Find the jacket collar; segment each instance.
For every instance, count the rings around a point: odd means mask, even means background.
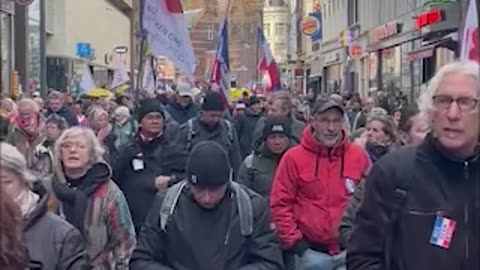
[[[424,141],[419,147],[420,152],[426,154],[434,160],[434,161],[439,162],[444,164],[448,163],[453,164],[460,164],[462,165],[466,163],[474,162],[478,162],[480,157],[480,147],[477,147],[476,153],[469,158],[462,160],[453,158],[448,152],[448,150],[443,147],[434,136],[431,132],[426,137]]]
[[[24,218],[24,221],[23,230],[26,231],[32,227],[40,219],[47,213],[49,196],[45,193],[43,197],[41,197],[33,211]]]

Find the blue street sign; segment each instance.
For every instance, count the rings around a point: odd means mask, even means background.
[[[76,46],[76,55],[81,58],[90,58],[92,54],[92,50],[90,44],[88,43],[77,43]]]

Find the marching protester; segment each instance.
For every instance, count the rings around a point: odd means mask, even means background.
[[[49,196],[45,191],[35,191],[30,188],[33,186],[33,181],[37,180],[28,170],[26,161],[23,155],[14,146],[4,143],[0,143],[0,184],[2,189],[6,191],[6,195],[11,197],[20,208],[23,219],[23,238],[27,249],[27,253],[29,260],[39,262],[42,269],[86,270],[90,268],[83,238],[79,231],[72,225],[56,215],[48,212],[47,207]]]
[[[160,193],[153,205],[144,226],[139,234],[139,239],[130,264],[132,270],[169,269],[175,270],[190,269],[202,270],[221,269],[253,269],[278,270],[283,269],[281,254],[277,239],[270,225],[267,203],[263,198],[254,192],[232,181],[232,170],[226,150],[216,142],[204,141],[197,144],[191,152],[187,162],[187,180],[172,187],[165,193]]]
[[[365,127],[370,113],[373,108],[377,107],[377,102],[375,98],[373,97],[367,97],[365,100],[363,108],[360,112],[356,113],[356,114],[353,120],[352,127],[352,133],[356,131],[357,129]]]
[[[10,120],[11,123],[14,123],[18,112],[18,108],[15,102],[10,98],[3,98],[1,101],[1,106],[2,116]]]
[[[86,240],[87,250],[92,268],[96,270],[105,270],[114,269],[119,270],[128,269],[128,263],[136,241],[134,228],[129,209],[123,193],[111,179],[111,169],[103,160],[104,150],[92,130],[81,127],[75,127],[65,130],[55,144],[55,173],[52,183],[54,194],[61,204],[60,213],[65,216],[67,221],[79,229]]]
[[[234,121],[237,131],[239,142],[240,149],[242,157],[243,158],[251,154],[252,150],[253,142],[253,132],[259,120],[262,116],[263,112],[261,101],[257,96],[251,96],[248,100],[246,108],[244,114],[235,117]]]
[[[424,139],[429,130],[429,127],[424,115],[422,115],[417,107],[411,106],[402,111],[400,119],[398,124],[399,134],[399,140],[402,145],[418,145],[423,142]]]
[[[292,137],[298,144],[301,140],[302,134],[306,124],[294,118],[293,113],[293,102],[290,96],[290,93],[285,91],[279,91],[272,95],[268,105],[267,115],[271,117],[278,117],[283,118],[288,120],[290,127],[292,131]],[[262,117],[257,123],[256,127],[253,134],[253,148],[261,141],[263,130],[265,123],[265,117]]]
[[[478,145],[480,125],[479,94],[479,64],[472,62],[455,62],[442,67],[435,75],[420,100],[420,109],[427,118],[431,131],[419,146],[402,148],[388,154],[376,163],[366,180],[363,198],[356,216],[348,247],[348,269],[354,270],[371,269],[436,269],[440,270],[461,269],[476,269],[480,267],[478,258],[479,246],[477,240],[479,236],[478,218],[479,176],[479,158]]]
[[[228,154],[228,156],[234,172],[237,173],[241,163],[241,158],[237,134],[234,125],[228,120],[222,118],[225,110],[225,105],[222,96],[217,92],[210,91],[206,94],[203,105],[202,103],[201,111],[197,117],[191,119],[181,126],[177,138],[176,143],[181,146],[189,152],[200,142],[205,141],[215,141],[224,147]]]
[[[317,100],[312,113],[311,124],[304,129],[301,144],[292,148],[286,152],[281,160],[276,172],[270,199],[271,214],[283,247],[296,255],[296,268],[307,270],[319,269],[332,270],[345,269],[345,250],[340,244],[337,231],[343,211],[360,180],[370,165],[368,158],[361,147],[349,142],[343,127],[344,121],[344,107],[332,98]]]
[[[51,155],[53,155],[54,149],[53,149],[56,141],[60,136],[64,130],[68,128],[68,124],[65,120],[65,119],[55,114],[54,114],[50,116],[45,120],[45,131],[46,139],[43,144],[43,146],[47,148]]]
[[[16,117],[15,122],[9,132],[7,142],[17,147],[26,159],[28,168],[32,170],[32,172],[36,174],[38,178],[43,179],[52,173],[53,167],[53,163],[52,158],[47,148],[42,145],[46,141],[43,119],[39,111],[38,104],[31,99],[23,99],[18,102],[18,113]]]
[[[120,106],[115,109],[114,113],[114,117],[112,133],[116,138],[114,142],[115,149],[119,150],[122,149],[134,138],[138,128],[137,122],[132,118],[130,114],[130,110],[125,106]]]
[[[398,136],[397,127],[392,117],[387,115],[374,115],[368,119],[366,127],[366,138],[364,148],[369,156],[372,163],[374,163],[387,153],[398,146]]]
[[[268,199],[270,195],[273,179],[279,162],[284,153],[291,147],[291,131],[287,120],[282,118],[274,118],[268,117],[266,120],[262,137],[263,141],[253,153],[246,157],[241,166],[238,173],[237,182],[243,184]]]
[[[177,92],[174,98],[166,107],[166,109],[173,119],[180,125],[185,124],[188,120],[197,116],[200,110],[199,106],[194,102],[194,94],[189,84],[181,82],[177,84],[176,89]]]
[[[117,139],[116,135],[113,132],[113,128],[110,122],[109,118],[109,113],[101,108],[95,108],[91,113],[90,123],[93,130],[98,140],[102,145],[105,151],[104,158],[107,161],[111,164],[115,161],[118,156],[118,150],[115,143]]]
[[[172,143],[171,139],[166,136],[165,131],[165,121],[164,112],[161,103],[155,99],[146,99],[141,102],[138,111],[139,130],[136,135],[122,151],[118,159],[115,164],[113,172],[113,178],[125,195],[131,212],[137,233],[144,221],[150,207],[153,202],[158,191],[164,190],[180,181],[181,174],[183,173],[187,157],[187,153]]]
[[[48,108],[45,117],[49,117],[52,114],[56,114],[64,118],[70,126],[74,126],[79,124],[77,118],[73,112],[69,110],[65,104],[64,106],[64,97],[61,92],[57,91],[53,91],[49,93],[47,100],[47,106]]]

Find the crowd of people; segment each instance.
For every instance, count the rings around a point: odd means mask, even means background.
[[[436,74],[417,103],[403,101],[388,109],[375,97],[361,98],[357,95],[320,95],[313,88],[300,98],[287,91],[245,96],[229,105],[217,89],[198,89],[185,82],[178,82],[173,91],[159,91],[156,95],[137,100],[127,95],[109,98],[75,100],[67,93],[51,90],[44,101],[38,94],[16,100],[4,97],[1,102],[0,137],[0,269],[11,270],[30,269],[81,270],[85,269],[194,270],[260,269],[265,270],[361,270],[480,269],[479,252],[480,220],[478,199],[480,195],[478,142],[480,137],[480,80],[478,63],[456,62],[445,66]]]

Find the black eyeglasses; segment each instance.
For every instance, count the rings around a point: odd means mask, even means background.
[[[434,107],[437,109],[442,110],[448,110],[452,104],[452,103],[456,103],[460,111],[466,112],[474,110],[477,107],[479,100],[475,98],[471,97],[464,97],[454,98],[450,96],[446,95],[437,95],[432,98]]]

